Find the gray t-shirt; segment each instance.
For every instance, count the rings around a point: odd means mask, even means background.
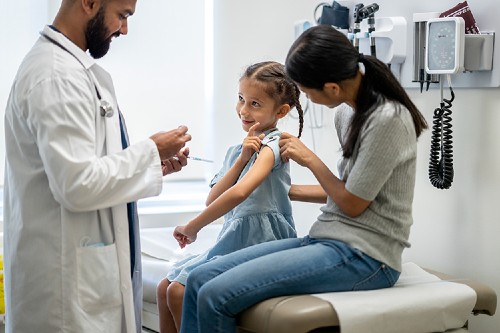
[[[341,158],[338,162],[338,177],[346,183],[346,189],[351,193],[372,203],[361,215],[354,218],[347,217],[329,196],[326,204],[321,209],[322,213],[309,232],[310,237],[334,239],[343,241],[397,270],[401,272],[401,260],[403,248],[411,246],[408,241],[410,229],[413,222],[412,215],[412,207],[415,179],[417,153],[415,127],[410,113],[404,106],[391,102],[382,103],[370,116],[361,131],[352,156],[348,158]],[[338,107],[335,117],[335,125],[341,143],[346,137],[349,124],[354,113],[350,107],[344,104]]]

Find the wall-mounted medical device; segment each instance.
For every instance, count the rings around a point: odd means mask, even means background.
[[[419,82],[421,92],[425,83],[427,91],[431,83],[439,83],[439,75],[443,69],[446,73],[463,73],[454,77],[454,85],[460,87],[469,86],[474,87],[476,84],[481,87],[488,78],[493,76],[494,48],[494,32],[484,32],[473,34],[465,33],[469,30],[461,17],[439,17],[440,13],[436,12],[427,13],[413,13],[413,55],[412,82]],[[440,33],[439,36],[427,31],[431,25],[435,33]],[[444,70],[441,66],[449,66],[453,60],[453,67]],[[450,58],[451,51],[454,57]],[[427,48],[433,47],[432,51]],[[430,60],[430,64],[425,63]]]
[[[452,136],[451,109],[455,96],[452,86],[451,75],[459,76],[467,70],[491,70],[493,57],[493,47],[489,45],[491,35],[473,34],[468,35],[474,37],[470,41],[482,41],[475,46],[471,43],[467,46],[466,24],[463,17],[449,17],[431,18],[426,21],[425,28],[425,45],[424,49],[425,59],[425,75],[438,75],[438,81],[440,85],[441,99],[440,106],[434,110],[431,141],[429,168],[429,179],[432,185],[439,189],[450,189],[454,177]],[[444,98],[444,89],[443,85],[444,77],[446,77],[451,95],[449,99]],[[421,56],[421,53],[414,52],[416,56]],[[421,39],[415,33],[414,37]],[[468,54],[465,49],[469,49]],[[469,61],[464,60],[468,57]]]
[[[459,17],[446,17],[427,20],[427,29],[425,59],[425,69],[428,74],[454,74],[464,70],[464,54],[465,32],[465,22],[463,18]]]
[[[413,13],[413,73],[412,82],[418,82],[420,86],[420,91],[423,91],[424,83],[426,86],[426,90],[428,90],[431,83],[439,83],[439,76],[435,74],[430,74],[426,72],[425,67],[426,44],[427,36],[427,21],[430,19],[439,17],[439,13],[435,12],[436,13]]]
[[[465,21],[460,17],[445,17],[430,19],[426,22],[426,30],[427,34],[426,43],[426,72],[430,74],[451,74],[470,71],[487,71],[492,70],[493,62],[493,51],[494,33],[465,34]]]
[[[452,103],[455,97],[452,87],[450,74],[456,74],[464,71],[465,20],[461,17],[430,18],[426,23],[425,64],[425,72],[432,75],[439,75],[441,98],[440,106],[434,110],[430,152],[429,169],[429,179],[432,185],[439,189],[446,189],[450,188],[454,178],[453,157],[451,111]],[[451,98],[447,99],[444,98],[443,75],[447,75]]]
[[[367,18],[362,20],[358,17],[358,24],[356,24],[354,14],[356,8],[369,7],[372,3],[360,3],[356,1],[338,0],[320,4],[312,16],[315,19],[298,21],[296,25],[296,36],[309,27],[318,23],[323,15],[322,5],[328,5],[331,12],[341,7],[344,20],[346,14],[349,19],[349,28],[345,30],[345,23],[339,30],[343,31],[354,41],[356,35],[356,44],[362,54],[372,54],[371,47],[376,45],[376,57],[390,66],[393,72],[405,88],[418,88],[422,89],[437,88],[440,74],[430,74],[425,69],[427,21],[442,16],[464,15],[465,8],[444,10],[443,3],[423,1],[414,2],[409,5],[407,1],[385,0],[375,0],[379,8],[374,15],[374,21],[371,28]],[[496,16],[491,14],[500,8],[498,0],[470,1],[470,8],[466,8],[470,13],[474,12],[474,18],[477,22],[476,29],[471,29],[471,24],[466,20],[464,45],[463,70],[459,71],[459,75],[453,75],[452,79],[454,88],[463,88],[500,87],[500,52],[494,50],[500,43],[494,43],[495,32],[500,30],[500,21]],[[368,29],[373,30],[369,34]]]
[[[376,56],[376,48],[375,37],[372,32],[375,32],[375,14],[380,8],[376,2],[366,6],[362,3],[357,3],[354,8],[353,18],[354,22],[352,33],[348,34],[355,48],[359,49],[359,38],[361,37],[369,38],[370,42],[370,55]],[[361,34],[361,23],[363,20],[367,20],[368,28],[366,32]]]
[[[396,69],[406,60],[406,42],[407,22],[405,18],[396,16],[397,17],[379,17],[375,18],[373,31],[368,34],[358,36],[359,40],[359,49],[361,53],[367,54],[371,54],[375,44],[377,49],[376,57],[383,62],[391,65],[393,72],[397,73]]]
[[[494,42],[495,32],[483,32],[479,34],[465,34],[464,49],[464,70],[472,72],[483,71],[491,71],[493,68]]]
[[[318,4],[313,11],[314,22],[309,20],[300,20],[295,22],[294,27],[295,38],[297,37],[304,31],[315,24],[329,24],[346,34],[356,48],[363,54],[375,56],[384,63],[388,64],[395,75],[399,77],[401,65],[405,60],[407,56],[406,44],[407,22],[403,16],[383,17],[376,17],[382,7],[377,3],[373,3],[365,4],[352,1],[347,1],[339,0],[332,3],[323,2]]]

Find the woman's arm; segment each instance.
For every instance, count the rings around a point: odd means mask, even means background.
[[[355,217],[361,214],[369,206],[371,202],[363,199],[347,191],[345,187],[345,183],[336,177],[327,166],[323,163],[319,157],[310,150],[297,138],[287,133],[282,133],[280,141],[280,151],[282,158],[286,161],[292,159],[300,165],[310,169],[326,193],[345,214],[350,217]]]
[[[292,184],[289,193],[289,198],[293,201],[298,201],[316,203],[326,203],[327,195],[324,189],[319,185],[300,185]]]
[[[205,226],[219,218],[244,201],[265,179],[271,171],[274,165],[274,154],[270,148],[265,146],[260,152],[255,162],[244,177],[238,182],[231,187],[211,203],[200,214],[183,226],[175,227],[174,236],[182,247],[195,241],[197,233]]]

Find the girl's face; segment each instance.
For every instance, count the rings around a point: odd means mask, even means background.
[[[283,113],[282,109],[283,105],[277,105],[276,101],[267,94],[263,89],[262,84],[252,79],[244,78],[240,80],[239,87],[238,101],[236,107],[237,114],[241,120],[243,129],[247,132],[256,122],[260,123],[258,130],[259,132],[263,132],[269,129],[276,127],[277,121],[284,116],[287,112]]]

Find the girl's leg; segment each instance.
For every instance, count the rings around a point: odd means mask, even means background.
[[[223,256],[199,266],[190,273],[186,285],[183,306],[181,333],[193,333],[198,332],[197,307],[197,300],[199,288],[208,281],[227,270],[249,260],[262,256],[266,254],[300,246],[302,239],[290,238],[262,243],[245,248]],[[192,274],[199,270],[201,274]],[[265,266],[258,269],[264,271]]]
[[[197,320],[199,330],[195,329],[189,332],[234,332],[236,328],[236,314],[267,298],[286,295],[384,288],[392,286],[397,280],[399,273],[341,242],[330,240],[315,240],[306,237],[299,246],[273,252],[248,260],[233,268],[217,273],[217,266],[223,266],[228,264],[222,256],[221,263],[213,262],[192,271],[185,294],[196,297],[198,311],[195,316],[187,319]],[[211,279],[203,281],[203,276],[208,273],[213,275]]]
[[[168,306],[167,299],[167,291],[170,284],[169,280],[165,278],[158,284],[157,289],[157,302],[159,317],[159,321],[160,333],[176,333],[177,331],[173,317]]]
[[[170,310],[171,315],[175,323],[176,331],[177,332],[180,330],[182,314],[182,309],[183,299],[185,287],[179,283],[174,281],[168,286],[167,291],[167,303]]]

